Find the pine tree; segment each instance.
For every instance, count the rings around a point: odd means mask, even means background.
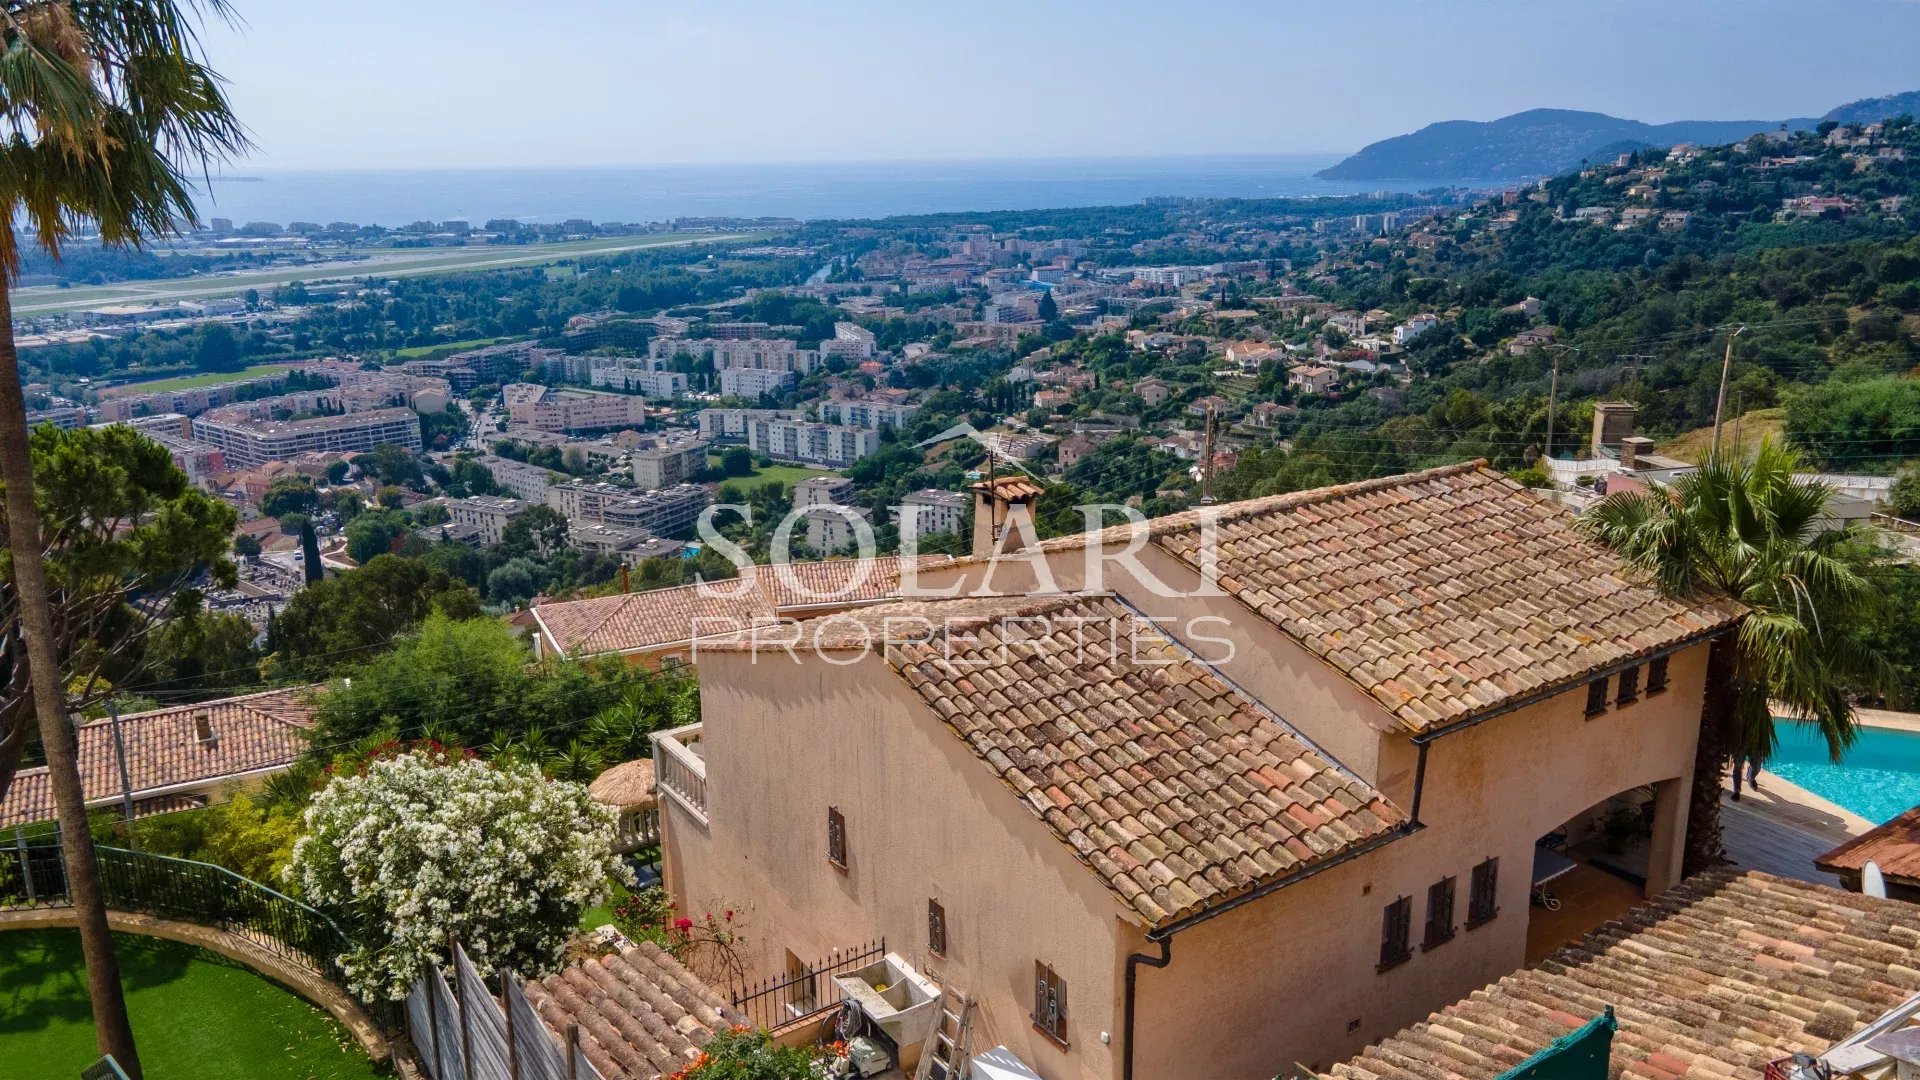
[[[318,582],[324,577],[324,568],[321,560],[316,531],[310,521],[302,523],[300,534],[301,545],[304,558],[305,582],[311,584]]]

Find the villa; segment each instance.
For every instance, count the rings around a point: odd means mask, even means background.
[[[720,902],[753,912],[760,970],[799,970],[837,947],[880,938],[919,973],[974,1003],[972,1045],[1001,1046],[1046,1079],[1191,1077],[1197,1052],[1213,1076],[1270,1077],[1299,1063],[1325,1069],[1564,941],[1565,928],[1533,918],[1530,900],[1564,874],[1592,873],[1602,823],[1623,815],[1646,824],[1631,859],[1649,897],[1676,884],[1709,646],[1740,614],[1732,602],[1669,600],[1576,529],[1564,512],[1479,462],[1229,505],[1028,545],[1033,493],[1004,481],[977,485],[975,557],[923,572],[918,596],[701,645],[702,723],[656,736],[666,884],[688,910]]]

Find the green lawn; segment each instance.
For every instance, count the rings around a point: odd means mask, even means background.
[[[790,488],[799,481],[815,477],[842,475],[834,470],[815,469],[798,466],[773,465],[763,468],[758,468],[748,477],[728,477],[726,481],[754,485],[770,481],[777,481]],[[710,456],[710,464],[717,469],[722,462],[718,454]]]
[[[270,1077],[292,1080],[360,1080],[390,1075],[371,1063],[347,1030],[289,990],[232,961],[193,946],[140,936],[115,934],[115,945],[141,1060],[150,1080],[247,1080]],[[75,1077],[98,1057],[82,968],[77,930],[10,930],[0,934],[0,1079]]]
[[[287,364],[259,364],[234,372],[213,372],[171,377],[144,382],[124,384],[113,389],[141,393],[154,393],[188,389],[239,381],[284,369]]]

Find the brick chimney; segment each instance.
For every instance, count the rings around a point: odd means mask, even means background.
[[[194,730],[197,743],[202,747],[211,749],[218,745],[218,738],[212,729],[210,713],[205,712],[195,712],[193,716]]]
[[[1630,436],[1622,439],[1620,445],[1620,467],[1626,471],[1634,471],[1639,467],[1638,463],[1641,456],[1651,454],[1654,448],[1654,440],[1641,436]]]
[[[976,496],[971,555],[977,558],[991,558],[1006,549],[1008,536],[1022,537],[1033,533],[1033,500],[1045,490],[1032,479],[1021,473],[979,482],[970,487]]]

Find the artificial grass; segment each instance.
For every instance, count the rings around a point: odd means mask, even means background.
[[[234,961],[188,944],[117,933],[114,939],[135,1036],[148,1080],[255,1080],[360,1080],[391,1075],[369,1060],[351,1034],[328,1015],[279,984]],[[77,929],[0,931],[0,1080],[76,1077],[98,1058]]]

